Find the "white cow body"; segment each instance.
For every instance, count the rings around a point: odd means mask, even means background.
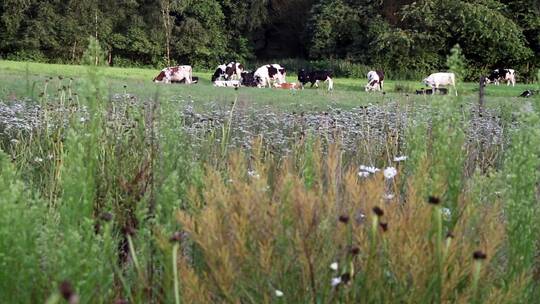
[[[254,74],[255,78],[260,79],[258,87],[272,87],[275,81],[278,85],[286,82],[286,74],[285,70],[281,65],[277,64],[270,64],[261,67],[256,70]]]
[[[455,75],[456,74],[452,73],[438,72],[440,73],[433,73],[423,80],[423,84],[424,83],[432,88],[432,94],[434,94],[436,90],[437,89],[442,86],[444,87],[448,86],[452,86],[454,89],[456,96],[458,95],[457,90],[455,84]]]
[[[217,80],[212,84],[216,87],[239,87],[240,85],[240,80]]]
[[[169,67],[165,68],[155,77],[153,81],[157,83],[162,83],[183,82],[187,84],[192,84],[192,67],[188,65],[183,65],[181,66]]]

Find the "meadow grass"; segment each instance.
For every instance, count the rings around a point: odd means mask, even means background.
[[[339,139],[314,133],[300,133],[290,144],[288,153],[275,153],[262,133],[253,134],[249,148],[229,146],[237,126],[231,122],[242,106],[298,107],[298,95],[309,110],[316,111],[335,97],[319,89],[293,93],[270,90],[220,90],[202,84],[191,86],[159,86],[137,79],[107,77],[111,70],[85,66],[69,88],[57,76],[45,83],[42,74],[36,76],[35,98],[29,102],[41,104],[39,128],[16,134],[1,131],[0,149],[0,302],[15,303],[232,303],[530,303],[539,297],[538,213],[540,99],[516,100],[494,96],[490,111],[464,113],[464,105],[474,100],[474,93],[460,97],[409,97],[399,94],[375,95],[346,89],[332,106],[353,107],[349,97],[359,95],[362,103],[386,103],[391,97],[407,107],[419,100],[428,107],[427,113],[411,113],[411,121],[420,121],[416,115],[428,115],[425,123],[408,123],[402,139],[382,119],[383,148],[363,147],[366,155],[350,157]],[[218,131],[208,130],[194,138],[186,132],[186,122],[178,105],[190,101],[219,101],[230,104],[228,118],[219,123]],[[491,156],[487,142],[470,140],[466,133],[487,113],[500,116],[504,139]],[[10,79],[13,89],[2,83],[2,90],[18,92],[15,99],[32,96],[25,86]],[[31,79],[23,72],[10,71],[14,78]],[[382,170],[370,173],[361,165],[375,165]],[[128,95],[110,96],[124,92],[141,96],[134,99]],[[404,161],[393,161],[400,154],[408,156]]]

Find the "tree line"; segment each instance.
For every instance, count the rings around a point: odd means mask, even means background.
[[[177,63],[190,64],[200,68],[210,68],[229,60],[248,61],[293,58],[318,62],[340,61],[380,68],[405,78],[413,71],[445,70],[447,57],[454,46],[460,45],[468,73],[462,77],[472,79],[494,67],[512,67],[520,71],[523,77],[530,77],[540,66],[540,6],[537,0],[288,0],[62,0],[2,0],[0,7],[0,57],[6,59],[29,60],[48,62],[80,63],[90,37],[97,38],[106,54],[100,63],[116,66],[145,66],[160,67]]]

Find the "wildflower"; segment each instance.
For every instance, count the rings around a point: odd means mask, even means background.
[[[86,120],[86,118],[84,117],[82,117],[78,120],[82,123],[84,123]]]
[[[341,282],[342,282],[341,277],[335,277],[331,279],[331,286],[334,287],[338,286]]]
[[[14,144],[16,144],[20,141],[16,139],[15,139],[11,139],[10,142]]]
[[[437,205],[440,204],[440,199],[437,197],[433,196],[429,196],[428,201],[429,204]]]
[[[171,236],[169,240],[172,242],[180,242],[182,239],[182,233],[178,231],[174,232],[172,236]]]
[[[384,169],[384,175],[387,179],[391,179],[397,175],[397,170],[393,167],[386,167],[388,168]]]
[[[361,171],[357,174],[361,177],[367,177],[371,174],[369,172]]]
[[[335,262],[331,264],[330,267],[332,270],[337,271],[338,269],[338,264],[339,263]]]
[[[34,162],[38,162],[39,163],[43,162],[43,159],[39,157],[35,157]]]
[[[60,293],[65,300],[70,304],[74,304],[79,303],[79,296],[75,293],[71,284],[69,281],[65,281],[61,282],[58,288]]]
[[[275,292],[276,297],[283,297],[284,295],[284,293],[280,290],[276,289]]]
[[[260,177],[258,173],[254,170],[248,170],[248,176],[249,176],[253,178],[258,179]]]
[[[341,282],[345,284],[349,282],[351,278],[351,274],[347,272],[347,273],[342,274],[340,280],[341,278]]]
[[[377,168],[372,166],[368,166],[360,165],[359,169],[361,173],[362,172],[366,172],[372,174],[376,173],[377,172],[381,170]]]
[[[112,214],[108,212],[105,212],[100,215],[100,219],[102,219],[104,221],[108,222],[112,220],[113,219],[113,215]]]
[[[392,200],[395,196],[394,194],[390,193],[386,194],[384,196],[385,201],[386,200]]]
[[[445,220],[450,220],[451,216],[451,211],[450,209],[445,207],[441,209],[442,214]]]
[[[398,162],[405,161],[407,158],[407,156],[398,156],[397,158],[396,156],[393,160],[394,162]]]
[[[355,247],[357,246],[354,247],[350,249],[350,254],[354,256],[358,255],[360,252],[360,251],[359,247]]]

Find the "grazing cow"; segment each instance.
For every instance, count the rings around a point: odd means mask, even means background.
[[[216,87],[232,87],[236,88],[240,86],[241,83],[240,80],[224,80],[226,81],[221,80],[217,80],[213,82],[213,85]]]
[[[368,82],[365,87],[365,91],[367,92],[372,91],[381,91],[383,90],[384,80],[384,72],[381,70],[376,70],[372,71],[369,71],[367,75],[368,81]]]
[[[225,72],[225,76],[226,80],[230,80],[235,79],[239,80],[241,77],[242,72],[244,72],[244,67],[241,63],[235,62],[230,62],[226,67]]]
[[[499,85],[501,80],[502,81],[506,81],[508,87],[511,83],[514,87],[516,82],[515,75],[515,70],[513,69],[496,69],[491,72],[491,73],[486,79],[486,83],[488,84],[492,82],[497,85]]]
[[[255,77],[254,72],[244,72],[242,73],[241,74],[241,84],[242,86],[251,87],[257,87],[259,84],[259,82],[257,78]]]
[[[171,83],[175,83],[184,84],[186,83],[186,78],[183,79],[179,81],[175,80],[171,80]],[[198,83],[199,79],[200,78],[196,76],[192,76],[192,82],[190,83],[194,84]]]
[[[277,82],[279,84],[286,82],[285,77],[286,79],[286,71],[281,65],[277,64],[270,64],[261,67],[255,71],[254,75],[256,79],[257,79],[259,83],[258,87],[272,87],[273,82]]]
[[[165,83],[180,82],[184,79],[186,84],[192,84],[192,67],[188,65],[184,65],[182,66],[177,66],[164,68],[153,80],[154,82],[159,83]]]
[[[311,88],[315,85],[318,89],[318,86],[319,81],[323,81],[328,82],[328,89],[329,91],[333,90],[333,71],[323,70],[307,72],[303,69],[298,71],[298,80],[301,85],[302,90],[305,84],[309,82],[311,83]]]
[[[441,86],[453,86],[456,96],[458,95],[457,90],[455,84],[455,74],[453,73],[446,73],[440,72],[438,73],[433,73],[423,80],[423,83],[432,88],[432,94],[434,94],[437,89]]]
[[[300,85],[297,83],[283,83],[279,84],[274,84],[275,89],[276,88],[285,89],[296,90]]]
[[[416,90],[416,95],[423,95],[428,94],[432,95],[434,93],[433,89],[426,89],[422,88],[421,90]],[[448,89],[446,88],[440,88],[435,91],[436,92],[438,92],[438,94],[443,95],[447,95],[448,93]]]
[[[529,90],[531,89],[524,91],[523,93],[519,95],[519,97],[523,97],[526,98],[530,97],[534,95],[538,95],[540,92],[539,90]]]
[[[215,71],[211,78],[212,83],[213,82],[220,79],[225,78],[227,65],[219,65]]]

